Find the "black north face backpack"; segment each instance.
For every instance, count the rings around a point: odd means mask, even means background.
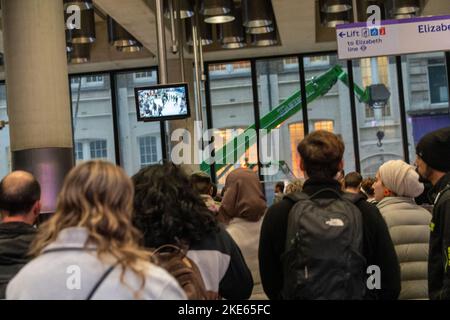
[[[359,195],[349,194],[342,194],[332,189],[324,189],[311,196],[301,192],[285,196],[295,203],[289,214],[286,244],[286,250],[282,258],[284,280],[282,293],[283,299],[332,300],[350,300],[363,299],[366,286],[366,261],[362,254],[362,215],[355,203],[363,198]],[[317,198],[323,192],[331,192],[335,194],[336,198]]]

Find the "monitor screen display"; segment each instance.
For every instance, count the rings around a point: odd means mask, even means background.
[[[135,92],[137,115],[138,121],[158,121],[176,119],[181,119],[190,117],[190,112],[188,91],[188,87],[186,83],[182,83],[180,84],[158,85],[146,87],[135,88]]]

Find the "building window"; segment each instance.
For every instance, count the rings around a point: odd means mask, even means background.
[[[157,138],[154,136],[148,136],[144,137],[140,137],[139,139],[140,157],[141,166],[142,168],[152,164],[154,164],[158,162],[157,142]]]
[[[431,104],[442,103],[448,102],[448,94],[447,73],[445,64],[431,64],[436,62],[430,59],[428,67],[429,80],[430,92],[430,100]]]
[[[250,61],[239,61],[231,64],[234,71],[236,71],[245,70],[245,71],[250,69],[251,68],[251,64]]]
[[[102,87],[104,84],[104,76],[102,75],[91,75],[89,76],[85,76],[82,83],[83,83],[83,87],[91,88],[92,87]]]
[[[304,138],[304,126],[303,122],[297,122],[299,123],[294,123],[289,125],[289,131],[291,147],[291,152],[293,171],[295,176],[297,177],[301,177],[302,173],[300,169],[300,158],[298,153],[297,148],[299,144]]]
[[[323,56],[315,56],[305,57],[304,60],[304,66],[307,67],[329,66],[330,64],[330,57],[327,55]]]
[[[87,76],[86,79],[86,83],[103,83],[103,76],[99,75],[99,76],[94,75],[92,76]]]
[[[227,64],[212,64],[210,65],[209,66],[209,71],[212,72],[222,72],[227,70]]]
[[[75,159],[76,161],[80,161],[84,160],[83,145],[83,143],[81,142],[76,142],[75,145],[75,151],[74,149],[75,155]]]
[[[74,84],[79,84],[81,80],[81,77],[71,77],[71,83]]]
[[[138,72],[134,73],[134,81],[141,82],[147,82],[151,80],[152,76],[152,71],[144,71],[142,72]]]
[[[298,69],[298,58],[296,57],[288,57],[283,59],[283,68],[286,69],[294,69],[294,68]]]
[[[333,121],[318,121],[314,123],[314,127],[315,131],[322,130],[324,130],[330,132],[334,132],[334,125]]]
[[[90,141],[90,149],[91,159],[107,159],[107,141],[105,140],[98,140],[94,141]]]

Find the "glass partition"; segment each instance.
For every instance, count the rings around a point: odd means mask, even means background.
[[[134,92],[134,88],[157,84],[157,74],[156,70],[142,70],[144,71],[122,73],[116,74],[116,83],[117,111],[121,165],[130,176],[135,174],[143,167],[160,162],[162,159],[162,154],[160,128],[160,122],[138,122],[137,118]]]
[[[2,129],[0,131],[0,179],[7,175],[11,170],[11,160],[10,145],[9,126],[7,125]],[[5,84],[0,84],[0,121],[8,121],[7,104],[6,92],[6,88]]]
[[[388,160],[404,159],[398,91],[398,83],[395,57],[379,57],[356,60],[354,62],[354,75],[355,83],[360,85],[364,88],[370,85],[379,84],[385,84],[391,94],[390,98],[385,105],[381,106],[372,107],[365,103],[357,103],[357,111],[359,134],[360,157],[361,169],[363,177],[374,177],[380,166]]]
[[[116,163],[112,110],[111,88],[109,74],[96,74],[94,75],[71,76],[72,117],[74,137],[74,151],[76,162],[98,159],[105,160]]]

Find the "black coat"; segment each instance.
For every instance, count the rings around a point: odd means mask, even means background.
[[[438,194],[446,188],[450,183],[450,173],[447,173],[430,191],[430,197],[434,205],[432,221],[430,228],[431,228],[428,266],[428,287],[430,300],[441,299],[450,300],[450,270],[449,266],[450,254],[450,189],[443,193],[438,198]]]
[[[17,222],[9,223],[0,224],[0,299],[5,299],[5,294],[6,288],[9,282],[31,258],[27,255],[32,241],[34,240],[37,230],[28,224]]]
[[[373,265],[379,266],[381,271],[381,290],[367,290],[366,299],[397,299],[401,290],[400,269],[396,253],[386,224],[378,209],[373,205],[361,199],[356,204],[362,213],[363,223],[363,252],[368,266]],[[292,201],[285,199],[270,207],[264,219],[261,232],[259,254],[260,273],[264,291],[270,299],[281,299],[281,292],[283,284],[283,270],[281,257],[285,251],[288,219],[289,213],[294,204]],[[316,180],[310,179],[305,182],[303,190],[306,194],[311,195],[322,189],[331,188],[340,191],[340,184],[335,180]],[[336,197],[335,193],[330,193],[330,197]],[[323,193],[324,198],[329,196]]]

